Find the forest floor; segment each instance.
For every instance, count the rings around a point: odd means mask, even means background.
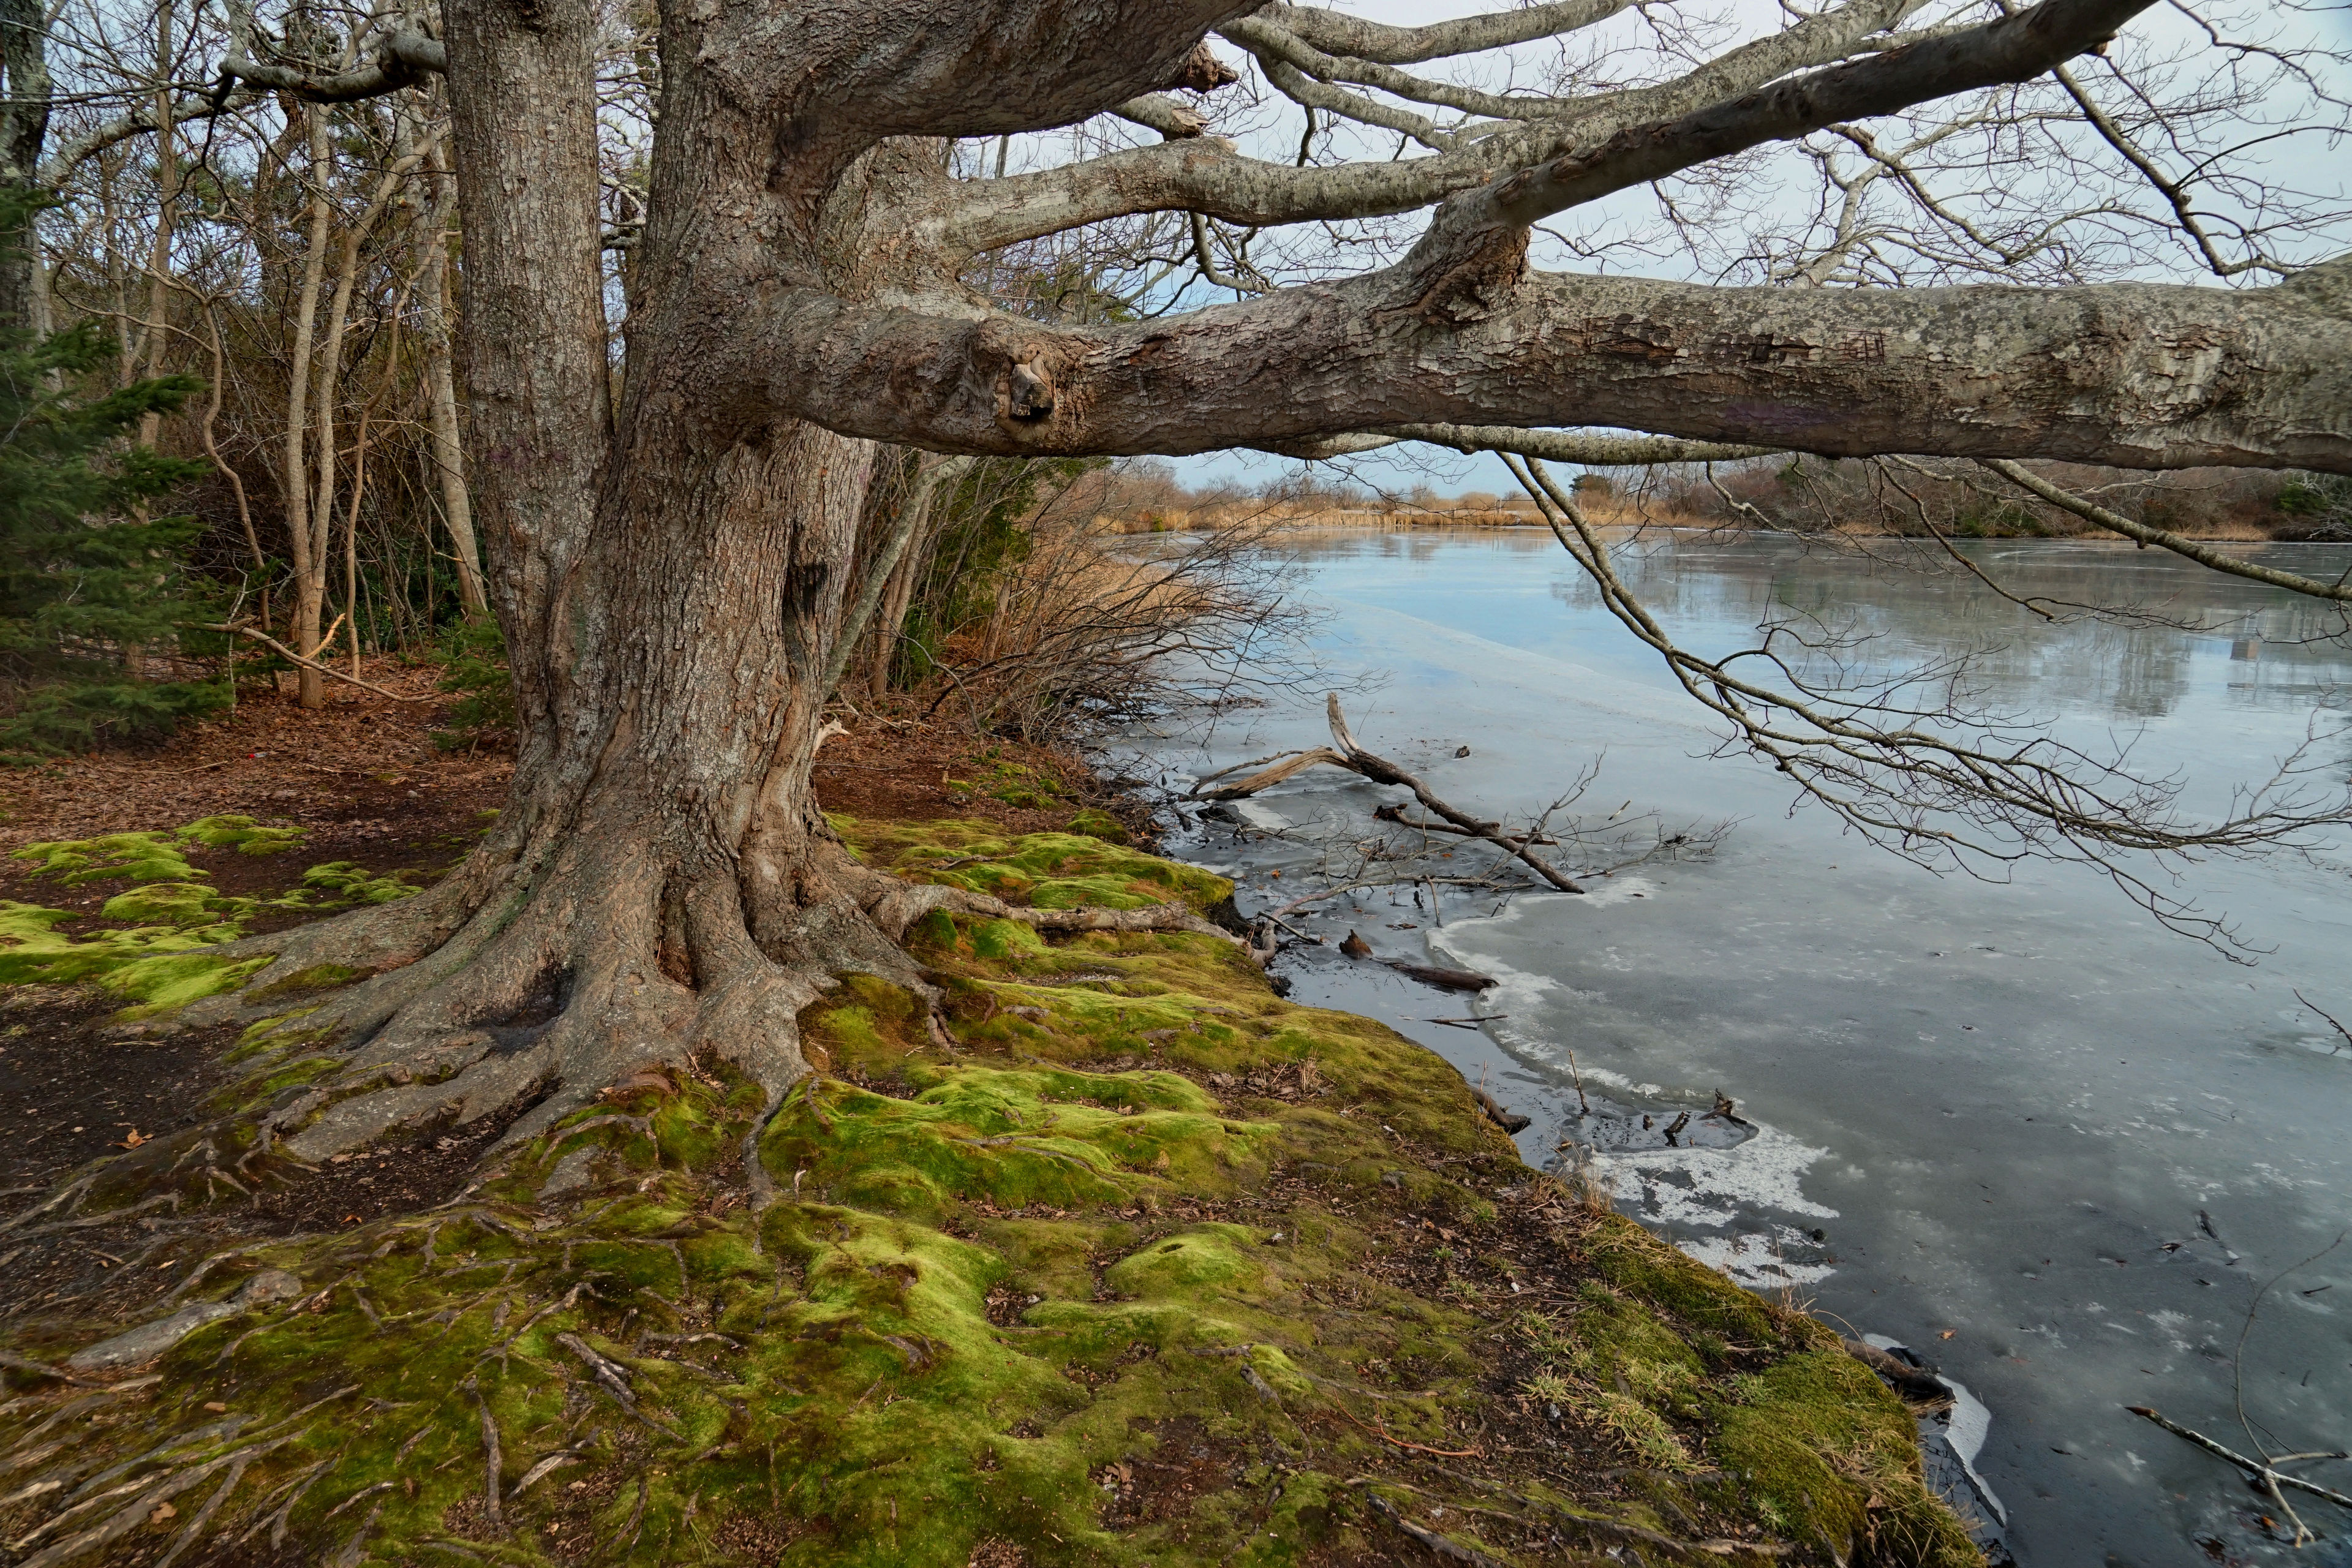
[[[122,888],[116,880],[64,883],[15,853],[29,844],[171,830],[201,819],[231,815],[301,834],[297,855],[252,855],[233,845],[184,844],[180,853],[218,894],[256,898],[278,891],[305,866],[338,861],[425,886],[467,854],[501,807],[513,769],[502,752],[445,751],[434,741],[456,699],[436,691],[437,668],[379,658],[363,663],[362,678],[407,701],[332,682],[324,710],[305,711],[290,697],[247,683],[235,710],[184,728],[171,742],[142,752],[110,751],[0,773],[0,900],[68,912],[50,929],[69,939],[105,929],[102,906]],[[0,1196],[38,1189],[130,1138],[146,1141],[195,1123],[226,1078],[221,1031],[148,1038],[107,1026],[122,1002],[88,986],[0,985]],[[863,818],[913,821],[952,816],[992,822],[1015,834],[1060,829],[1082,808],[1107,809],[1145,831],[1137,805],[1097,783],[1079,757],[885,711],[867,714],[821,751],[815,783],[824,808]],[[373,1216],[440,1190],[470,1165],[484,1138],[467,1137],[383,1183],[353,1181],[290,1204],[283,1191],[266,1200],[291,1224],[329,1211]],[[263,912],[244,929],[261,931],[316,917],[304,911]],[[0,1283],[0,1304],[21,1298],[33,1282],[22,1274]],[[103,1055],[105,1073],[85,1070],[93,1055]]]
[[[908,941],[950,1000],[942,1041],[903,991],[855,978],[802,1016],[813,1076],[760,1139],[758,1158],[785,1199],[757,1208],[742,1163],[760,1094],[714,1061],[635,1079],[545,1137],[499,1149],[508,1118],[431,1127],[316,1167],[210,1153],[223,1110],[327,1060],[295,1028],[163,1036],[116,1022],[121,999],[88,985],[6,983],[32,942],[0,941],[0,1563],[34,1565],[635,1562],[1025,1568],[1068,1563],[1343,1565],[1685,1560],[1963,1564],[1974,1554],[1922,1487],[1911,1414],[1816,1321],[1744,1292],[1573,1188],[1528,1171],[1448,1064],[1375,1023],[1288,1004],[1231,944],[1189,933],[1038,938],[1024,924],[937,916]],[[329,857],[416,884],[455,863],[500,803],[504,761],[435,749],[436,705],[354,693],[313,714],[266,693],[147,756],[84,758],[0,779],[5,848],[236,816],[301,835],[273,853],[176,839],[193,875],[258,901]],[[1181,899],[1205,911],[1231,892],[1223,879],[1129,848],[1137,815],[1071,757],[924,724],[869,714],[822,753],[819,795],[868,862],[1042,906]],[[214,1164],[165,1209],[45,1200],[109,1152],[147,1144]],[[6,859],[0,897],[67,913],[58,935],[100,942],[117,880],[67,884]],[[66,1363],[95,1342],[196,1302],[201,1320],[161,1361]],[[385,668],[370,678],[421,697],[430,673]]]

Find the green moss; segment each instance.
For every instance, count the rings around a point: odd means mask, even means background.
[[[177,829],[174,836],[183,841],[238,849],[242,854],[261,855],[277,854],[299,847],[308,831],[299,826],[263,826],[248,816],[227,815],[205,817]]]
[[[1838,1349],[1822,1349],[1791,1356],[1741,1384],[1742,1402],[1717,1408],[1721,1431],[1713,1447],[1757,1500],[1787,1523],[1795,1539],[1837,1545],[1867,1542],[1876,1550],[1876,1559],[1959,1567],[1982,1561],[1957,1522],[1924,1486],[1913,1416],[1870,1371]]]
[[[49,841],[30,844],[14,853],[16,858],[35,862],[36,874],[70,886],[114,879],[138,883],[189,880],[199,874],[185,860],[184,842],[163,833],[136,832],[103,836],[83,841]]]
[[[1801,1552],[1953,1565],[1953,1527],[1920,1486],[1907,1415],[1857,1364],[1817,1348],[1811,1331],[1617,1217],[1578,1216],[1559,1241],[1541,1317],[1506,1282],[1494,1194],[1528,1178],[1453,1068],[1375,1023],[1286,1003],[1232,944],[1194,933],[1040,937],[1023,922],[936,917],[915,939],[943,1004],[944,1039],[916,996],[869,976],[847,975],[798,1020],[812,1074],[762,1126],[763,1092],[705,1059],[669,1089],[618,1090],[499,1157],[460,1204],[236,1254],[201,1292],[225,1298],[252,1268],[301,1275],[307,1310],[237,1315],[194,1334],[163,1361],[135,1427],[89,1424],[72,1461],[90,1473],[221,1419],[209,1402],[291,1440],[257,1462],[220,1517],[233,1529],[296,1491],[289,1529],[309,1553],[386,1563],[436,1560],[449,1541],[499,1563],[776,1563],[963,1568],[974,1561],[1167,1568],[1394,1557],[1402,1541],[1366,1503],[1367,1488],[1506,1564],[1558,1560],[1528,1546],[1582,1518],[1679,1533],[1696,1511],[1759,1526]],[[869,861],[1045,900],[1083,882],[1208,907],[1227,884],[1075,833],[1003,837],[978,824],[841,825]],[[1578,1464],[1526,1480],[1527,1518],[1449,1468],[1404,1463],[1405,1444],[1450,1452],[1507,1441],[1495,1423],[1532,1394],[1571,1407]],[[249,1031],[232,1051],[239,1105],[288,1100],[337,1065],[299,1006]],[[125,963],[211,960],[183,918],[216,913],[186,878],[161,884]],[[2,908],[0,963],[88,947],[55,934],[60,911]],[[18,1323],[11,1352],[51,1360],[108,1331],[83,1320]],[[485,1417],[502,1434],[502,1537],[482,1516]],[[0,1443],[79,1390],[31,1384],[0,1421]],[[1626,1478],[1581,1500],[1574,1476],[1599,1467]],[[580,1460],[518,1490],[527,1469],[559,1453]],[[355,977],[322,968],[281,984],[306,989]]]
[[[135,884],[190,881],[205,874],[189,866],[184,854],[189,846],[233,847],[247,854],[272,854],[298,846],[307,830],[297,827],[263,827],[246,816],[217,816],[198,819],[169,834],[149,831],[108,835],[79,841],[47,841],[31,844],[15,852],[15,858],[35,862],[36,874],[70,885],[119,879]]]
[[[1125,846],[1130,842],[1129,831],[1118,819],[1103,811],[1088,808],[1077,813],[1067,825],[1066,832],[1097,838],[1115,845]]]
[[[123,1017],[145,1017],[234,988],[268,964],[266,960],[228,961],[197,951],[237,939],[258,915],[278,911],[310,912],[405,898],[419,890],[408,871],[380,878],[350,861],[309,868],[299,886],[272,897],[227,896],[209,887],[209,874],[186,860],[188,847],[229,847],[256,856],[279,853],[300,843],[305,829],[259,826],[250,817],[215,815],[169,833],[142,832],[30,845],[16,855],[35,863],[37,875],[70,885],[117,879],[131,884],[102,904],[98,919],[113,923],[74,937],[54,928],[82,919],[68,911],[0,900],[0,984],[90,983],[136,1004]],[[278,984],[272,991],[319,988],[359,977],[356,972],[322,964]]]
[[[305,992],[335,988],[366,977],[370,971],[332,963],[321,963],[306,967],[254,993],[254,999],[274,998]]]
[[[1176,896],[1202,913],[1231,895],[1232,883],[1225,879],[1077,832],[1007,836],[991,824],[949,820],[908,824],[880,824],[835,816],[834,826],[865,860],[914,880],[941,882],[1045,908],[1070,908],[1086,902],[1116,908],[1134,908]]]
[[[1659,1303],[1685,1322],[1717,1337],[1749,1345],[1779,1344],[1788,1331],[1805,1336],[1808,1320],[1777,1317],[1763,1300],[1722,1274],[1670,1247],[1662,1247],[1632,1220],[1613,1215],[1603,1218],[1590,1246],[1591,1255],[1603,1276],[1633,1296]]]
[[[404,871],[385,876],[374,876],[354,862],[338,861],[311,867],[303,874],[303,887],[326,893],[331,905],[382,904],[412,896],[421,889],[407,879],[415,873]]]

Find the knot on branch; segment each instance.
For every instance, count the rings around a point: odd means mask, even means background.
[[[1020,421],[1036,421],[1050,416],[1056,406],[1056,391],[1049,368],[1034,353],[1015,361],[1007,374],[1003,409],[1006,416]]]
[[[1196,45],[1177,73],[1165,86],[1171,89],[1179,89],[1198,92],[1208,92],[1239,81],[1239,74],[1218,57],[1204,39]]]
[[[1486,320],[1506,309],[1528,268],[1529,229],[1515,226],[1488,226],[1455,236],[1412,270],[1419,289],[1404,302],[1375,312],[1376,318],[1412,315],[1434,327],[1461,327]]]

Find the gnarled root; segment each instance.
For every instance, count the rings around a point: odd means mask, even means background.
[[[1241,937],[1173,901],[1122,910],[1091,908],[1044,909],[1011,905],[992,896],[948,885],[907,883],[887,874],[858,868],[860,902],[875,925],[896,942],[918,921],[937,910],[1019,921],[1041,931],[1133,932],[1181,931],[1213,936],[1247,948],[1249,944]]]
[[[1022,921],[1045,931],[1188,931],[1241,942],[1178,902],[1129,910],[1024,908],[957,887],[911,884],[863,866],[831,841],[812,844],[794,902],[748,911],[734,865],[668,863],[643,837],[573,834],[532,871],[485,853],[422,897],[239,944],[274,959],[242,992],[192,1005],[179,1023],[260,1019],[293,1047],[339,1057],[332,1069],[260,1112],[257,1142],[308,1165],[430,1121],[469,1123],[526,1106],[495,1147],[528,1140],[639,1070],[683,1065],[700,1052],[733,1064],[765,1090],[766,1109],[749,1134],[754,1142],[791,1087],[806,1074],[796,1018],[845,973],[872,973],[935,1004],[938,994],[899,944],[913,923],[935,910]]]

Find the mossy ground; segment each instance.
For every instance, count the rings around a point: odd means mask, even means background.
[[[311,913],[405,898],[418,889],[408,875],[376,876],[346,860],[310,867],[297,886],[268,898],[221,895],[209,887],[210,875],[187,861],[190,847],[232,847],[249,855],[276,855],[299,847],[302,829],[258,826],[249,816],[222,816],[201,819],[172,832],[127,832],[85,840],[33,843],[15,853],[42,878],[66,886],[120,881],[128,886],[103,903],[94,928],[79,937],[55,929],[83,919],[71,911],[0,899],[0,985],[91,984],[132,1004],[124,1019],[158,1013],[238,987],[268,960],[231,961],[206,950],[244,934],[248,924],[266,911]]]
[[[1910,1415],[1817,1323],[1749,1294],[1519,1161],[1447,1063],[1370,1021],[1285,1003],[1234,945],[1191,933],[1042,940],[1025,924],[933,916],[909,940],[947,996],[947,1046],[907,992],[853,975],[803,1017],[813,1076],[791,1095],[752,1152],[781,1196],[754,1214],[743,1146],[761,1095],[715,1068],[644,1076],[475,1176],[455,1201],[307,1238],[255,1238],[209,1268],[185,1300],[221,1300],[265,1268],[299,1275],[302,1296],[203,1327],[147,1372],[100,1388],[29,1372],[124,1325],[59,1309],[11,1325],[0,1533],[26,1559],[123,1522],[81,1561],[188,1563],[276,1561],[277,1541],[337,1563],[1320,1564],[1434,1561],[1429,1542],[1494,1563],[1576,1563],[1629,1548],[1656,1559],[1969,1563],[1976,1555],[1922,1486]],[[1006,837],[982,824],[836,825],[871,862],[1043,905],[1223,900],[1223,881],[1082,832]],[[327,1063],[296,1010],[243,1044],[248,1102]],[[180,1279],[217,1243],[163,1254]]]

